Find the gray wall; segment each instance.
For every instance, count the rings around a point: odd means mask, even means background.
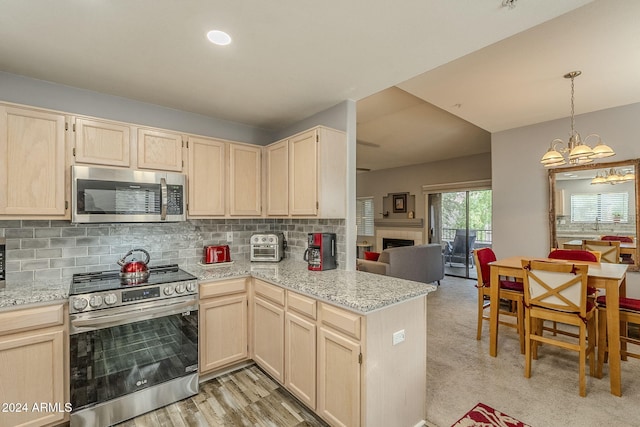
[[[275,141],[272,131],[201,115],[128,99],[8,73],[0,71],[0,100],[4,101],[84,115],[167,129],[242,142],[263,145]]]
[[[538,162],[554,138],[562,138],[566,140],[570,127],[569,118],[566,118],[492,134],[493,241],[493,247],[498,258],[513,255],[545,256],[549,249],[549,226],[547,212],[549,192],[547,176],[547,170]],[[640,144],[637,139],[640,134],[640,103],[629,105],[576,116],[576,129],[584,136],[597,132],[616,152],[616,156],[596,162],[616,161],[640,157]],[[630,295],[640,295],[640,273],[628,274],[628,290]]]
[[[357,197],[374,196],[375,218],[382,218],[382,198],[389,193],[399,193],[408,192],[415,197],[415,218],[425,218],[425,197],[421,190],[423,185],[491,179],[491,153],[485,153],[477,155],[429,163],[425,163],[411,166],[366,172],[357,174]]]

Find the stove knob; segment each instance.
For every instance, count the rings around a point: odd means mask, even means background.
[[[107,294],[104,299],[104,302],[108,305],[112,305],[116,303],[117,301],[117,297],[115,294],[111,293],[112,294]]]
[[[87,306],[88,305],[88,301],[84,298],[75,298],[73,304],[74,309],[80,311],[84,310]]]
[[[187,286],[187,291],[190,292],[194,292],[196,289],[196,283],[188,283]]]
[[[173,294],[174,290],[174,287],[171,285],[169,285],[165,287],[163,291],[165,295],[169,296]]]
[[[89,305],[93,308],[97,308],[101,306],[103,301],[103,300],[102,296],[98,295],[95,295],[90,298]]]
[[[181,294],[185,292],[186,288],[185,284],[181,283],[177,285],[175,289],[176,293]]]

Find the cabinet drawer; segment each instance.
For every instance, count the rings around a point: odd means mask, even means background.
[[[200,283],[200,299],[238,293],[246,292],[246,278],[240,278],[242,279],[237,279],[214,282],[204,283]]]
[[[36,307],[25,309],[13,310],[0,313],[0,335],[32,329],[39,329],[59,325],[63,325],[64,321],[64,307],[62,303],[58,305],[53,305]]]
[[[288,309],[292,310],[309,317],[316,320],[316,309],[317,303],[314,299],[298,294],[291,292],[287,292],[287,301]]]
[[[355,338],[359,340],[361,337],[361,316],[326,304],[320,303],[320,318],[322,323],[331,327],[347,335]]]
[[[284,307],[285,299],[285,289],[267,283],[259,280],[254,280],[254,288],[255,294],[272,301]]]

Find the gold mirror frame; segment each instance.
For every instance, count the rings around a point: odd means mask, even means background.
[[[632,159],[623,161],[591,164],[576,166],[550,169],[548,170],[549,188],[549,209],[548,213],[550,234],[550,249],[558,248],[558,240],[556,226],[557,221],[556,180],[556,175],[580,171],[593,171],[594,178],[598,172],[611,170],[611,168],[616,169],[624,167],[633,166],[635,169],[634,192],[635,190],[635,216],[634,220],[635,224],[636,249],[633,255],[634,264],[629,264],[629,271],[640,271],[639,248],[640,239],[638,233],[640,223],[639,219],[640,207],[639,179],[638,174],[640,167],[640,159]]]

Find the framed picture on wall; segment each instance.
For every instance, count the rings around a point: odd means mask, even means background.
[[[407,211],[407,195],[405,194],[394,194],[393,197],[393,212],[396,213],[406,213]]]

